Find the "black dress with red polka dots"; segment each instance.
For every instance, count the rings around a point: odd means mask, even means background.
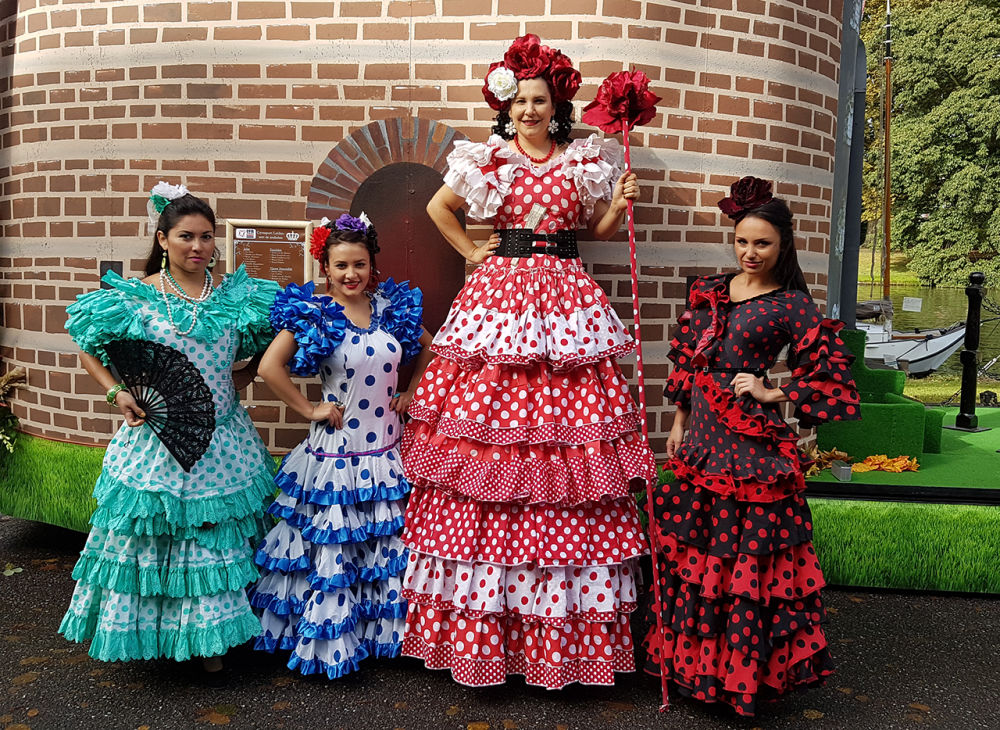
[[[646,671],[658,675],[664,668],[681,693],[706,702],[725,701],[745,716],[755,713],[757,697],[774,697],[795,686],[814,684],[833,671],[822,626],[826,618],[819,591],[825,582],[812,545],[811,514],[802,494],[805,486],[795,431],[783,419],[780,404],[763,404],[748,396],[736,397],[729,383],[737,372],[767,373],[787,345],[792,382],[782,387],[800,423],[809,427],[827,420],[859,419],[858,396],[849,370],[853,357],[836,334],[844,324],[823,318],[808,294],[795,290],[780,290],[735,303],[728,294],[732,274],[703,277],[694,283],[669,354],[674,364],[665,393],[680,408],[689,409],[688,434],[669,466],[676,480],[655,489],[651,540],[660,575],[661,604],[650,603],[650,630],[644,643],[648,656]],[[662,633],[657,629],[655,611],[660,613]]]

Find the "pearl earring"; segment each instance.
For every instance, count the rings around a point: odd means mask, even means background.
[[[508,135],[512,136],[516,133],[516,129],[514,124],[512,121],[508,121],[504,127],[505,131]]]
[[[550,134],[556,134],[559,130],[559,125],[553,116],[550,120],[547,127]]]

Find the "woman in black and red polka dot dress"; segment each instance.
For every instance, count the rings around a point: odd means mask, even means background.
[[[651,541],[660,570],[661,605],[651,607],[660,613],[662,634],[651,614],[651,628],[644,643],[648,653],[647,671],[656,674],[664,670],[682,694],[708,702],[724,701],[746,716],[755,713],[757,697],[777,696],[793,686],[818,683],[833,670],[821,624],[826,618],[819,591],[825,582],[811,542],[811,514],[802,494],[805,487],[795,431],[783,421],[781,404],[790,401],[800,424],[810,427],[827,420],[859,419],[858,398],[849,368],[853,358],[837,335],[843,323],[823,318],[808,292],[795,255],[792,215],[784,201],[772,197],[770,182],[744,177],[719,207],[736,222],[734,248],[740,272],[703,277],[694,282],[669,355],[674,364],[665,392],[678,408],[666,447],[675,479],[654,492],[655,524],[651,526]],[[777,389],[765,375],[787,345],[792,382]]]

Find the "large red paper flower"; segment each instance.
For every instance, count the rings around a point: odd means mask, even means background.
[[[313,229],[310,242],[310,253],[316,261],[321,261],[324,248],[332,230],[324,225],[320,225]]]
[[[608,133],[623,131],[649,122],[656,113],[655,106],[660,98],[648,90],[649,80],[643,71],[622,71],[613,73],[602,83],[594,100],[583,109],[582,122],[596,126]]]
[[[719,201],[718,206],[723,213],[733,219],[740,218],[748,211],[773,200],[772,182],[751,176],[746,176],[732,184],[729,196]]]

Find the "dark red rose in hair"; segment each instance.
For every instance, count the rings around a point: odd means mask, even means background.
[[[555,103],[572,100],[580,87],[582,80],[580,72],[573,68],[571,60],[556,49],[552,54],[547,78],[552,90]]]
[[[729,196],[719,201],[718,206],[722,212],[732,219],[740,218],[747,212],[773,200],[772,182],[751,176],[747,176],[732,184]]]
[[[515,39],[504,56],[503,65],[512,71],[518,80],[526,79],[543,76],[548,68],[551,60],[551,53],[548,47],[541,45],[539,37],[530,33]]]
[[[593,102],[585,107],[582,119],[585,123],[591,124],[609,133],[622,131],[626,125],[629,129],[648,123],[656,113],[655,105],[661,98],[648,91],[649,79],[642,71],[624,71],[612,73],[602,84]]]

